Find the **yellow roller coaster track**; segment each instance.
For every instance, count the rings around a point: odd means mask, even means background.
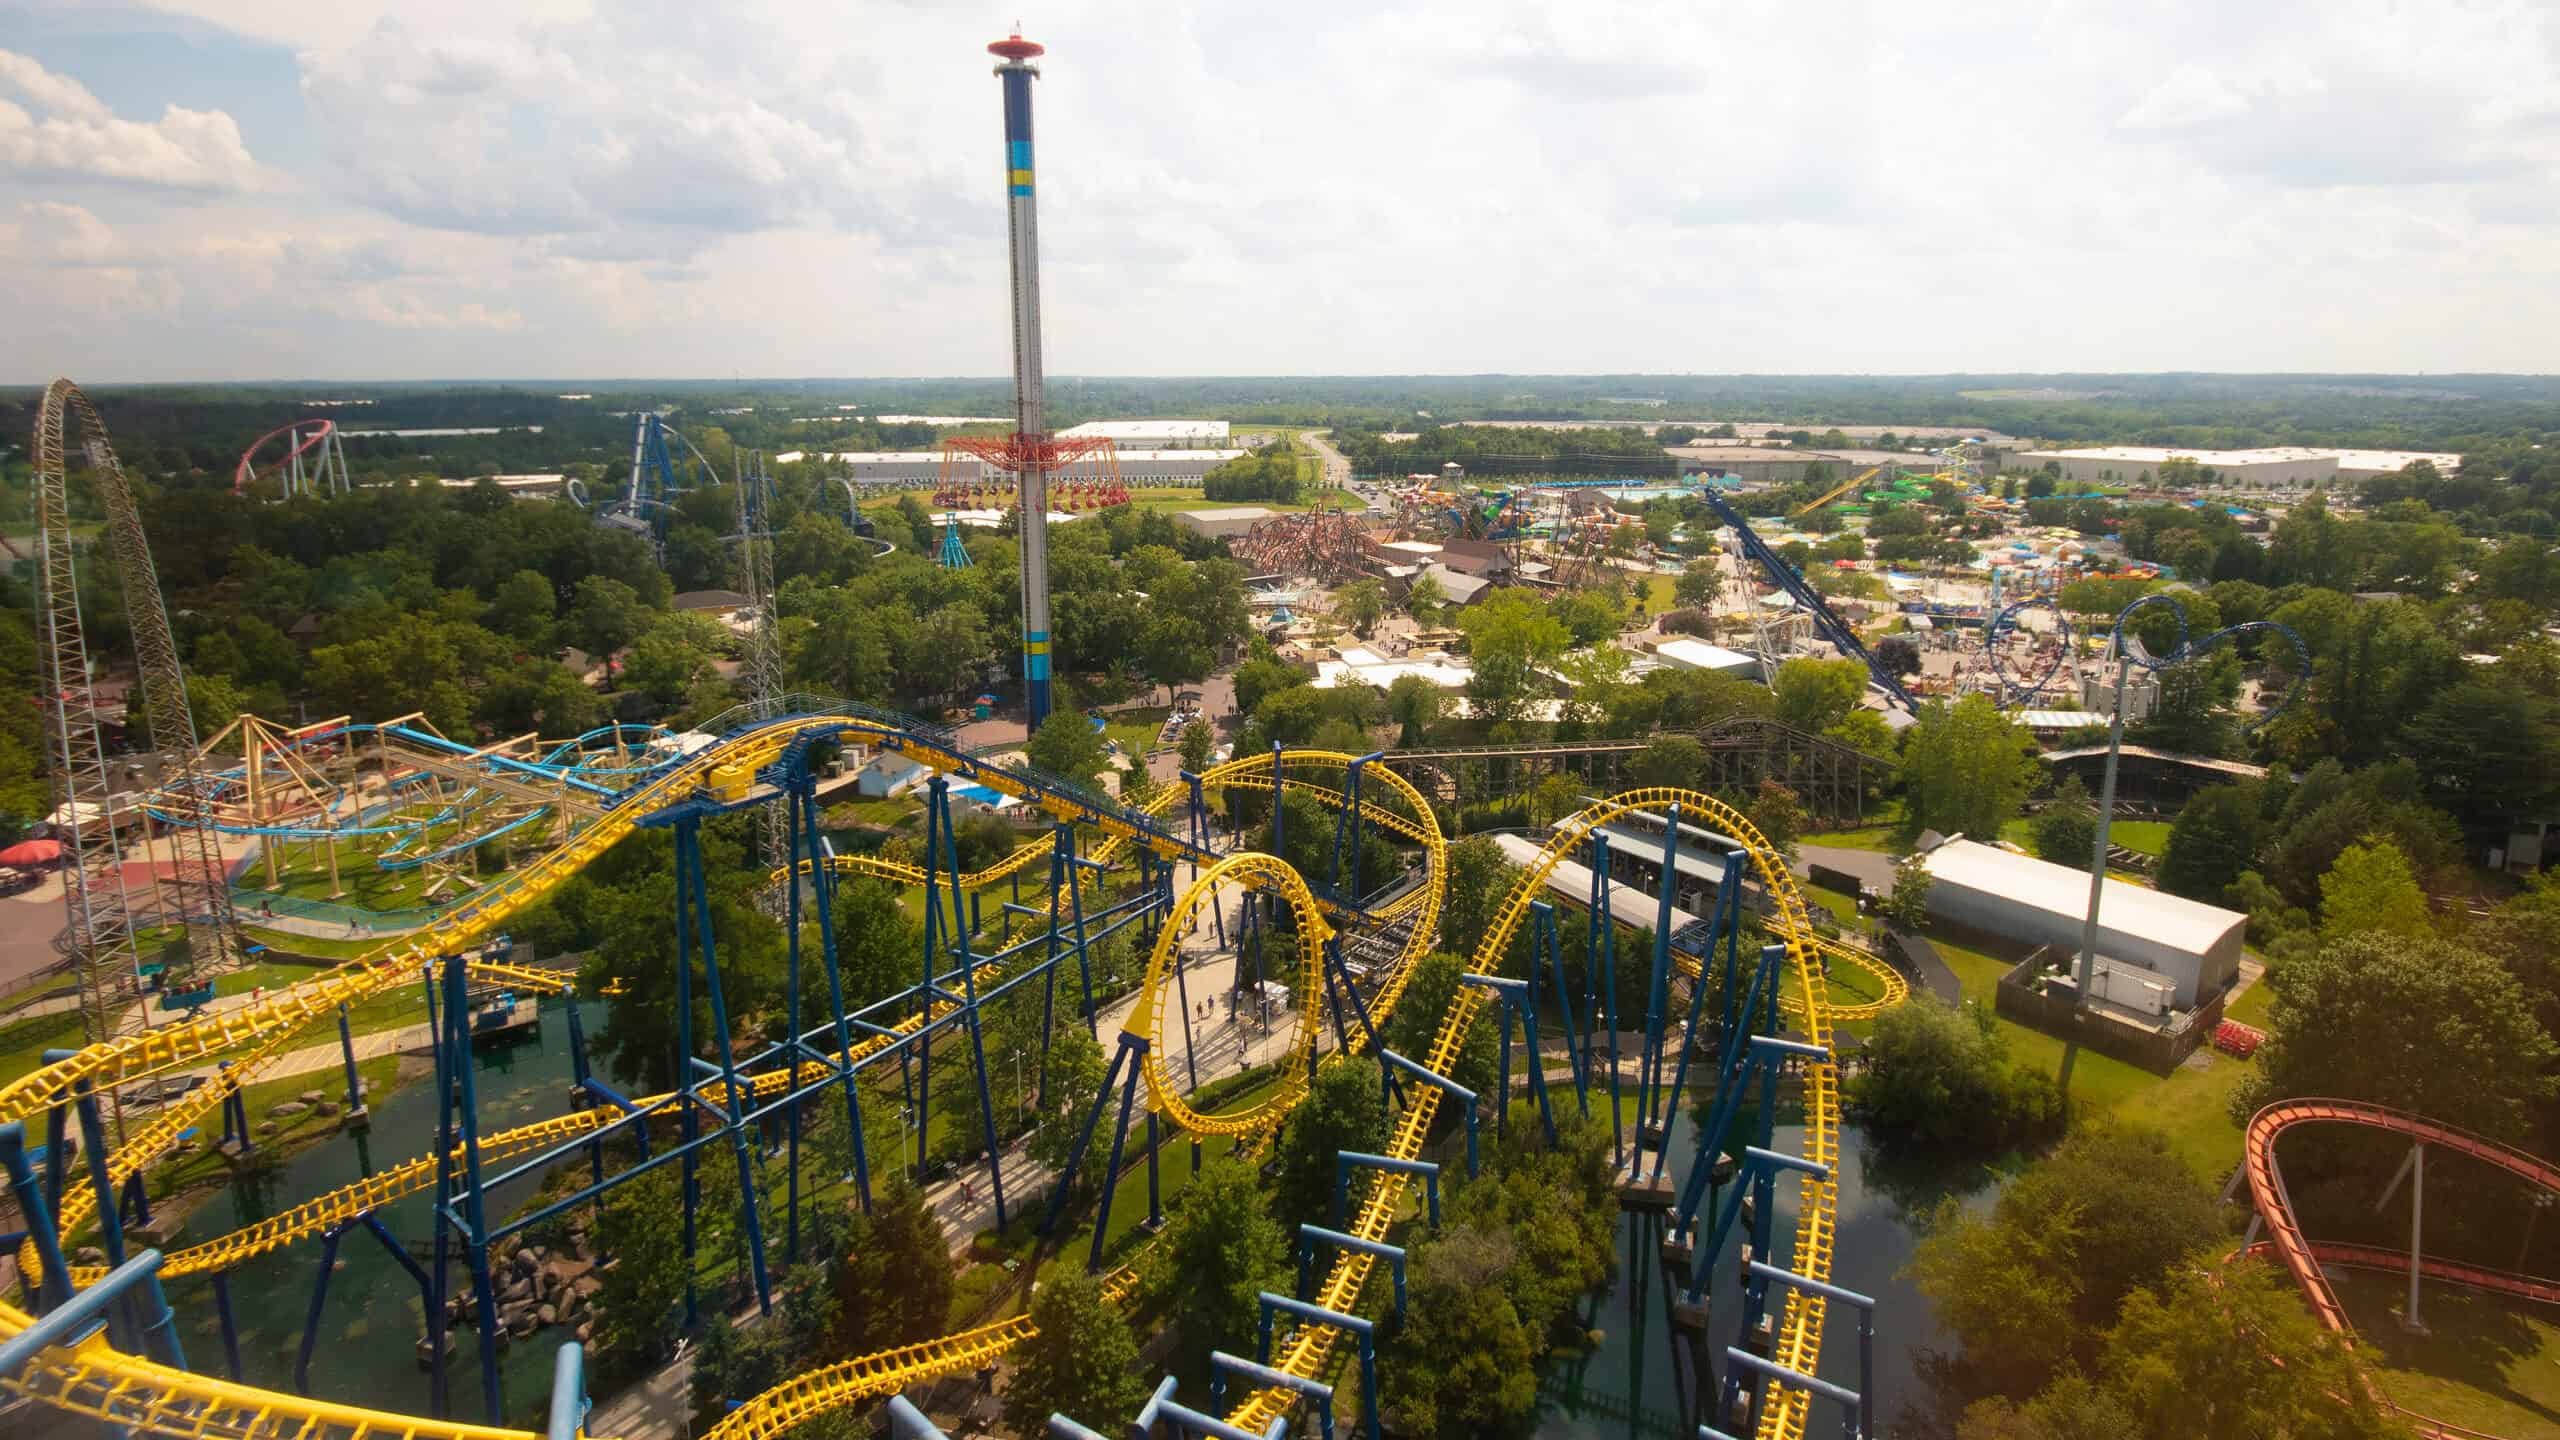
[[[185,1129],[265,1068],[305,1026],[413,978],[429,960],[476,944],[628,834],[641,816],[704,784],[733,786],[810,733],[868,733],[929,764],[1027,800],[1057,819],[1101,830],[1107,851],[1136,843],[1167,859],[1201,860],[1189,846],[1063,792],[1052,791],[867,718],[793,717],[731,736],[639,788],[584,832],[430,926],[348,966],[246,1008],[95,1046],[0,1088],[0,1120],[26,1120],[90,1087],[106,1088],[236,1053],[223,1078],[169,1107],[110,1158],[116,1181],[158,1160]],[[527,1440],[525,1432],[377,1411],[233,1384],[118,1352],[97,1339],[47,1353],[1,1384],[56,1407],[160,1434],[248,1439],[399,1436],[422,1440]],[[980,1365],[1032,1333],[1019,1317],[802,1374],[737,1409],[712,1432],[719,1440],[761,1440],[824,1411]],[[1793,883],[1744,818],[1701,793],[1648,789],[1609,799],[1568,820],[1511,894],[1472,964],[1485,969],[1502,953],[1552,867],[1606,819],[1677,805],[1740,838],[1773,898],[1801,993],[1822,996],[1814,940]],[[171,1276],[219,1269],[306,1237],[432,1182],[432,1156],[293,1208],[269,1220],[166,1258]],[[1426,880],[1370,918],[1412,921],[1398,964],[1374,1011],[1383,1019],[1432,938],[1445,877],[1445,848],[1426,803],[1382,769],[1371,772],[1412,809],[1410,817],[1364,798],[1362,818],[1426,848]],[[1303,879],[1273,857],[1237,855],[1213,861],[1185,892],[1186,911],[1227,882],[1280,893],[1311,935],[1329,929]],[[1834,1193],[1830,1182],[1805,1182],[1793,1262],[1818,1279],[1829,1272]],[[485,1137],[483,1151],[504,1158],[581,1138],[611,1121],[611,1113],[586,1112]],[[1782,1316],[1775,1359],[1810,1372],[1819,1354],[1821,1302],[1795,1295]],[[1827,1166],[1837,1158],[1837,1073],[1826,1064],[1812,1074],[1806,1153]],[[1451,1001],[1425,1062],[1445,1071],[1483,1004],[1483,992],[1467,986]],[[1380,1238],[1406,1198],[1402,1181],[1382,1174],[1371,1186],[1353,1233]],[[1293,1374],[1312,1375],[1325,1368],[1336,1334],[1312,1325],[1294,1333],[1279,1361]],[[1397,1126],[1390,1153],[1417,1155],[1437,1108],[1437,1091],[1422,1086]],[[1317,1301],[1348,1312],[1368,1278],[1369,1256],[1338,1259]],[[1806,1396],[1782,1391],[1759,1433],[1789,1440],[1802,1433]],[[530,989],[564,989],[563,977],[521,967],[479,964],[483,979]],[[754,1077],[759,1096],[826,1079],[833,1068],[813,1063]],[[1203,782],[1270,787],[1268,755],[1222,765]],[[1291,1404],[1290,1392],[1273,1390],[1247,1397],[1234,1418],[1257,1429]],[[1340,770],[1355,757],[1305,752],[1283,758],[1295,770]],[[64,1233],[86,1223],[92,1208],[77,1187],[64,1195]],[[979,877],[997,880],[1049,848],[1044,843],[1022,848]],[[1833,1006],[1813,1004],[1805,1020],[1816,1043],[1827,1045]],[[1292,775],[1289,786],[1337,808],[1348,802],[1338,792]],[[1136,1275],[1125,1268],[1106,1277],[1106,1295],[1117,1301],[1135,1291]],[[22,1332],[31,1317],[0,1304],[0,1336]],[[1167,925],[1149,970],[1152,980],[1181,926]],[[1172,1087],[1151,1072],[1151,1099],[1162,1109]],[[896,1041],[885,1035],[853,1048],[855,1059]],[[1211,1127],[1230,1117],[1189,1116]]]

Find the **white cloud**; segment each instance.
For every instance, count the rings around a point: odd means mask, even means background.
[[[109,181],[193,191],[243,191],[259,187],[263,179],[230,114],[168,105],[158,121],[148,124],[119,118],[82,85],[17,52],[0,49],[0,171],[32,178]]]
[[[1062,0],[1029,21],[1050,52],[1037,96],[1049,363],[1059,373],[2240,368],[2560,369],[2560,36],[2543,0],[2418,7],[2389,0],[1961,0],[1910,8],[1862,0],[1734,0],[1708,7],[1613,0],[1308,0],[1292,7],[1180,0]],[[205,374],[995,374],[1008,333],[996,107],[983,17],[891,0],[550,0],[395,7],[379,0],[150,0],[292,55],[309,150],[284,205],[93,206],[132,297],[169,297],[149,325],[61,330],[117,374],[200,356]],[[54,66],[0,76],[0,98],[36,124],[127,126]],[[0,294],[0,327],[43,328],[50,297]],[[56,216],[64,247],[99,238]]]

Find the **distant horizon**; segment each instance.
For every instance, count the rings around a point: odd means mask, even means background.
[[[1272,380],[1284,381],[1653,380],[2074,380],[2198,378],[2240,380],[2488,380],[2560,382],[2560,371],[2442,370],[2171,369],[2018,371],[1822,370],[1640,371],[1619,370],[1102,372],[1049,371],[1051,384],[1084,381],[1149,383]],[[0,390],[42,390],[56,378],[69,378],[86,390],[168,387],[247,388],[317,385],[374,386],[406,389],[573,385],[802,386],[846,384],[897,384],[1010,385],[1010,375],[999,372],[986,374],[777,375],[733,377],[667,374],[603,375],[586,374],[416,377],[287,375],[222,379],[179,378],[93,379],[78,375],[0,382]],[[2002,397],[2003,403],[2040,403],[2030,399]],[[1645,403],[1638,396],[1621,403]]]
[[[2560,134],[2539,98],[2560,92],[2560,23],[2547,0],[2408,7],[2393,0],[2114,0],[2064,7],[1880,7],[1862,0],[1699,6],[1312,0],[1305,5],[1061,6],[1020,18],[1045,53],[1034,93],[1042,345],[1054,376],[1314,376],[1342,374],[2159,375],[2210,354],[2220,374],[2500,375],[2560,372]],[[132,386],[340,375],[347,384],[555,377],[982,375],[1010,368],[1005,122],[987,51],[1007,13],[867,1],[649,6],[0,0],[0,259],[19,282],[0,292],[15,363]]]

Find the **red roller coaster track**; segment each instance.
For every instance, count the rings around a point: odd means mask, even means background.
[[[2544,1190],[2560,1193],[2560,1166],[2497,1141],[2406,1112],[2349,1100],[2308,1099],[2271,1105],[2252,1116],[2244,1139],[2244,1166],[2254,1208],[2265,1223],[2269,1239],[2251,1248],[2251,1253],[2273,1253],[2292,1274],[2318,1319],[2334,1333],[2351,1337],[2353,1327],[2323,1266],[2399,1270],[2408,1263],[2405,1253],[2368,1246],[2309,1241],[2290,1205],[2275,1155],[2275,1140],[2286,1131],[2305,1125],[2344,1124],[2404,1136],[2411,1141],[2475,1158]],[[2418,1268],[2425,1277],[2546,1304],[2560,1304],[2560,1284],[2530,1276],[2422,1257]],[[2499,1440],[2494,1436],[2430,1417],[2391,1402],[2376,1389],[2376,1398],[2411,1419],[2424,1435],[2452,1440]]]
[[[274,475],[297,460],[307,457],[319,458],[315,452],[325,455],[336,434],[334,421],[324,418],[298,420],[261,436],[242,453],[235,470],[235,495],[247,495],[256,482]],[[258,454],[277,438],[287,436],[293,437],[283,454],[263,465],[258,464]]]

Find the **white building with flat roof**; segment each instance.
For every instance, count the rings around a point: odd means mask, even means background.
[[[1118,450],[1203,450],[1228,448],[1231,438],[1231,423],[1221,420],[1189,419],[1088,421],[1059,433],[1061,439],[1109,438]]]
[[[2086,872],[1959,836],[1924,852],[1920,862],[1933,879],[1927,894],[1927,912],[1937,919],[2024,947],[2049,946],[2076,954],[2087,912],[2089,879]],[[2174,989],[2174,1008],[2187,1009],[2236,980],[2247,915],[2110,878],[2103,884],[2096,949],[2098,956],[2123,968],[2149,972]]]
[[[2215,485],[2229,488],[2297,490],[2326,485],[2340,479],[2360,479],[2394,472],[2423,459],[2449,475],[2462,459],[2457,453],[2354,450],[2299,446],[2233,450],[2211,450],[2125,445],[2015,452],[2006,463],[2013,468],[2035,471],[2049,463],[2059,465],[2064,479],[2081,482],[2131,484],[2159,481],[2159,466],[2172,459],[2193,460],[2200,468],[2215,472]]]

